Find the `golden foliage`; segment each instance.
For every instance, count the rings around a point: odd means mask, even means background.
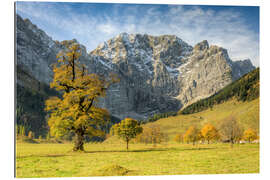
[[[258,137],[256,131],[250,128],[244,131],[243,139],[249,142],[251,142],[257,139]]]
[[[65,46],[66,50],[58,54],[57,57],[58,61],[53,66],[54,77],[50,87],[55,89],[61,93],[62,97],[50,97],[45,103],[45,110],[51,113],[48,122],[50,129],[50,135],[58,137],[72,131],[81,135],[99,135],[103,134],[100,127],[105,124],[108,120],[109,115],[107,110],[96,106],[99,98],[105,96],[107,88],[113,83],[117,82],[118,80],[115,76],[111,76],[108,80],[96,74],[89,74],[85,66],[79,62],[82,51],[80,45],[73,42],[63,41],[61,44]]]
[[[201,136],[201,134],[199,130],[194,126],[190,126],[184,135],[184,141],[189,143],[190,142],[194,143],[192,144],[194,145],[196,141],[200,140]]]
[[[154,124],[147,126],[143,128],[143,132],[136,137],[135,141],[141,143],[149,144],[153,144],[154,146],[163,142],[167,142],[168,140],[168,135],[164,133],[161,131],[159,126],[157,125]]]
[[[209,142],[212,140],[217,140],[221,137],[220,136],[217,130],[214,126],[210,124],[206,124],[201,130],[201,134],[203,139],[207,141],[209,145]]]
[[[178,143],[183,143],[184,141],[184,139],[183,134],[176,134],[175,138],[174,136],[174,141]]]
[[[143,132],[143,128],[140,125],[135,119],[129,118],[125,118],[125,119],[120,122],[121,123],[116,124],[111,127],[111,134],[116,135],[126,141],[127,147],[128,150],[128,144],[130,140],[134,138],[139,134]]]

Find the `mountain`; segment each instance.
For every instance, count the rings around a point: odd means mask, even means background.
[[[211,108],[216,104],[220,104],[232,99],[233,98],[238,100],[239,101],[250,101],[259,98],[260,86],[259,76],[260,74],[260,70],[261,69],[257,68],[256,69],[244,75],[244,76],[230,84],[225,87],[215,94],[205,99],[202,99],[186,107],[182,110],[181,111],[182,114],[190,114],[199,112],[209,108]]]
[[[113,116],[121,119],[128,116],[141,120],[146,119],[154,114],[172,111],[176,111],[202,98],[208,97],[255,68],[252,64],[250,60],[238,61],[235,62],[230,59],[226,50],[217,46],[209,46],[208,41],[202,41],[193,47],[174,35],[153,36],[149,35],[121,33],[117,36],[101,44],[95,49],[87,54],[85,46],[81,45],[83,51],[80,59],[86,66],[90,72],[105,76],[112,72],[116,74],[120,79],[119,83],[113,85],[107,92],[106,97],[100,100],[100,106],[107,108]],[[62,42],[55,41],[42,30],[33,24],[27,19],[23,19],[17,14],[16,23],[16,54],[17,84],[30,90],[35,89],[38,93],[43,91],[42,86],[47,88],[53,77],[52,68],[52,64],[56,62],[56,54],[61,51],[65,50]],[[64,42],[73,43],[79,43],[76,39]]]
[[[122,107],[112,111],[118,114],[123,114],[129,112],[134,112],[140,115],[144,115],[144,118],[156,113],[174,111],[203,98],[208,97],[248,72],[255,69],[250,60],[233,62],[229,57],[226,49],[216,46],[209,46],[208,41],[203,41],[192,47],[176,36],[171,35],[155,36],[123,33],[98,46],[95,50],[90,53],[94,60],[103,64],[107,67],[107,71],[117,72],[121,80],[119,86],[113,89],[114,95],[118,95],[118,99],[109,99],[105,100],[105,106],[110,109],[111,106],[106,104],[112,102],[119,100],[118,105]]]
[[[198,101],[182,109],[177,115],[171,116],[164,118],[158,118],[153,121],[147,123],[143,125],[143,127],[152,126],[158,126],[162,132],[168,134],[169,138],[172,139],[178,134],[184,134],[190,126],[194,126],[200,129],[205,125],[209,123],[213,125],[218,129],[219,129],[221,122],[225,119],[233,115],[237,120],[239,124],[241,130],[246,130],[250,128],[254,129],[255,131],[259,133],[260,129],[259,117],[260,113],[260,99],[259,95],[260,89],[260,68],[256,68],[256,69],[246,74],[239,79],[230,84],[223,88],[215,94],[207,98]]]

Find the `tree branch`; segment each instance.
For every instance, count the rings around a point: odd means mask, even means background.
[[[94,100],[94,99],[95,98],[90,99],[91,102],[90,103],[86,109],[85,113],[86,111],[87,113],[93,104]]]

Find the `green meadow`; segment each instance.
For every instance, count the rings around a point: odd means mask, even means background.
[[[124,143],[115,144],[101,143],[93,143],[84,145],[86,152],[71,152],[73,144],[41,144],[17,143],[16,152],[16,177],[67,177],[100,176],[146,175],[166,175],[189,174],[210,174],[245,173],[259,173],[259,144],[237,144],[232,148],[227,144],[212,144],[208,145],[204,144],[193,146],[190,144],[177,144],[173,143],[158,145],[154,148],[153,145],[135,144],[130,144],[130,151],[126,151]]]
[[[202,144],[197,144],[194,146],[191,144],[179,144],[173,141],[173,139],[177,133],[184,133],[190,125],[195,125],[201,128],[205,123],[210,123],[217,127],[220,121],[233,113],[237,119],[242,129],[253,128],[259,132],[259,99],[247,102],[239,102],[232,100],[216,106],[211,109],[198,113],[187,115],[179,115],[174,117],[164,118],[152,123],[146,123],[143,127],[155,124],[159,126],[161,131],[169,135],[169,142],[164,142],[155,146],[151,144],[143,144],[132,142],[129,147],[129,151],[126,151],[126,143],[113,136],[100,143],[85,143],[85,152],[72,152],[73,142],[59,144],[55,143],[38,143],[38,144],[23,142],[18,140],[16,144],[16,177],[73,177],[96,176],[116,176],[149,175],[170,175],[193,174],[210,174],[253,173],[259,173],[259,144],[234,144],[232,149],[229,144],[224,143]]]

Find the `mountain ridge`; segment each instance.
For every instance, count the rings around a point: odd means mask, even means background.
[[[209,45],[207,41],[203,41],[197,44],[193,47],[174,35],[153,36],[149,35],[122,33],[101,44],[91,52],[87,53],[85,46],[81,45],[83,52],[80,59],[86,66],[90,72],[105,76],[112,72],[118,75],[120,79],[120,83],[113,85],[108,91],[106,97],[100,100],[99,105],[109,110],[111,114],[121,119],[127,117],[132,117],[136,119],[143,120],[154,114],[163,112],[176,111],[190,103],[202,98],[210,96],[223,87],[255,68],[250,61],[234,62],[230,59],[227,50],[217,46]],[[32,24],[30,20],[24,20],[17,14],[16,22],[17,50],[17,68],[21,68],[36,79],[48,85],[51,80],[53,75],[51,65],[56,62],[56,54],[64,49],[60,42],[54,40],[36,26]],[[78,43],[76,39],[65,42],[74,43]],[[17,77],[21,75],[18,72]]]

